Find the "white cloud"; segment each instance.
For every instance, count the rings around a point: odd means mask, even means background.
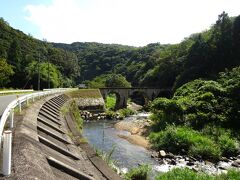
[[[176,43],[193,33],[202,31],[206,29],[217,20],[217,15],[225,11],[231,16],[239,15],[240,11],[240,4],[239,0],[152,0],[67,0],[53,0],[50,5],[28,5],[24,8],[28,13],[27,19],[39,27],[42,37],[49,41],[70,43],[75,41],[88,42],[92,41],[106,43],[115,43],[140,46],[153,42],[170,43]]]

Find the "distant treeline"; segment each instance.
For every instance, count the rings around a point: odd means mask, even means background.
[[[45,87],[47,78],[45,70],[48,70],[47,64],[48,60],[52,64],[52,68],[56,70],[57,83],[52,82],[52,86],[68,86],[91,80],[98,76],[108,74],[121,74],[134,86],[146,86],[175,89],[185,83],[199,78],[215,80],[219,72],[220,72],[240,65],[240,16],[232,18],[227,15],[224,11],[218,18],[215,24],[212,25],[210,29],[203,32],[194,34],[189,37],[184,39],[181,43],[172,45],[156,43],[141,47],[134,47],[114,44],[86,43],[76,42],[71,44],[53,43],[49,43],[35,39],[28,35],[28,36],[19,31],[12,29],[2,18],[0,21],[0,57],[7,59],[7,63],[12,65],[14,73],[10,81],[11,82],[4,86],[23,87],[28,80],[27,86],[33,85],[36,88],[37,68],[39,54],[42,63],[43,79],[43,87]]]

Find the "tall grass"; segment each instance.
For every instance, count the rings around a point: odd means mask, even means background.
[[[77,105],[75,100],[73,100],[70,106],[72,114],[73,114],[75,122],[76,122],[77,128],[81,133],[83,126],[83,120],[81,116],[80,111]]]
[[[229,170],[226,174],[224,173],[215,176],[211,175],[208,175],[201,172],[196,172],[187,168],[182,169],[176,168],[166,173],[160,174],[154,179],[157,180],[240,180],[240,171],[238,170],[233,169]]]
[[[149,166],[147,165],[142,165],[136,168],[131,169],[128,173],[125,174],[124,179],[127,180],[146,180],[150,178],[148,176],[151,170]]]

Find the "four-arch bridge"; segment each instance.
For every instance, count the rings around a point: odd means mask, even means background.
[[[141,94],[144,98],[144,100],[145,104],[146,104],[154,99],[158,97],[170,97],[171,95],[171,90],[169,89],[150,88],[142,87],[122,88],[124,87],[106,87],[104,88],[100,88],[100,91],[104,99],[106,99],[107,95],[112,93],[116,94],[116,102],[115,109],[118,110],[116,109],[126,108],[127,106],[127,102],[128,98],[132,96],[135,93]]]

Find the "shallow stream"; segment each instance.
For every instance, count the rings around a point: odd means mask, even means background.
[[[129,143],[128,141],[117,136],[120,134],[126,135],[130,134],[129,132],[120,130],[116,130],[113,126],[116,122],[110,121],[98,121],[96,122],[86,122],[84,125],[84,129],[83,134],[88,140],[89,144],[101,151],[105,153],[111,152],[112,148],[116,148],[115,149],[112,155],[112,159],[116,161],[116,165],[123,171],[126,171],[126,169],[130,169],[134,167],[136,167],[140,164],[147,164],[155,166],[159,163],[151,157],[151,152],[142,147]],[[133,120],[137,118],[145,117],[148,115],[144,114],[141,114],[136,116],[136,115],[129,118],[124,119],[126,120]]]
[[[202,171],[209,174],[218,174],[224,172],[228,169],[233,167],[231,165],[236,158],[228,159],[225,163],[224,161],[220,161],[216,164],[206,161],[197,161],[199,160],[190,161],[189,157],[178,156],[174,156],[174,159],[167,159],[169,158],[162,159],[160,163],[155,158],[151,158],[152,152],[140,146],[135,145],[130,143],[126,140],[118,136],[119,134],[125,135],[129,135],[130,133],[126,131],[118,130],[113,127],[116,122],[104,120],[104,121],[89,122],[85,122],[84,126],[83,135],[87,138],[90,145],[104,153],[109,153],[114,147],[115,149],[111,157],[115,161],[115,165],[119,168],[121,172],[125,173],[130,169],[137,167],[141,164],[146,164],[151,165],[153,170],[151,176],[151,180],[155,176],[157,172],[166,172],[176,167],[181,168],[187,167],[191,169],[195,169],[197,171]],[[124,119],[124,121],[132,121],[141,119],[145,118],[150,114],[142,113]]]

